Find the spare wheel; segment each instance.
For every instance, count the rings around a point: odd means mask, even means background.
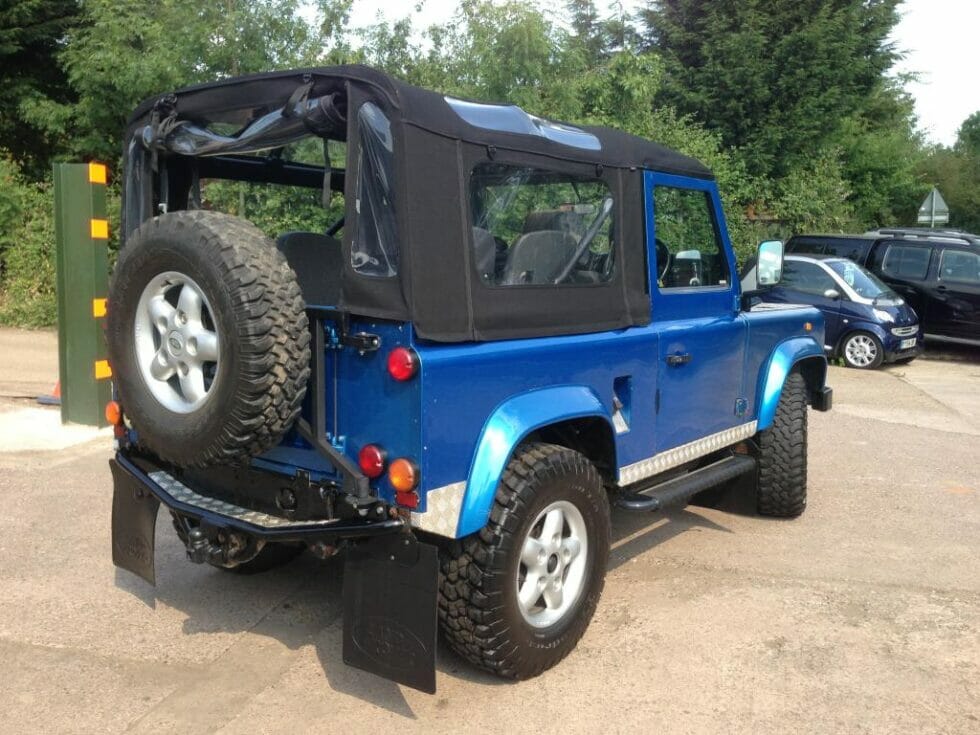
[[[237,217],[210,211],[181,211],[150,219],[131,235],[121,252],[110,285],[107,338],[115,388],[141,444],[164,460],[186,467],[241,462],[274,446],[298,416],[309,376],[310,338],[304,304],[295,275],[272,241],[255,226]]]

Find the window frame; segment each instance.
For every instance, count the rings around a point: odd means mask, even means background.
[[[898,241],[892,241],[887,244],[881,257],[881,274],[887,277],[895,279],[920,282],[924,282],[929,280],[929,273],[933,255],[935,248],[927,244],[920,244]],[[915,277],[899,274],[889,271],[886,267],[888,257],[893,248],[902,248],[924,252],[927,256],[925,263],[925,270],[921,277]]]
[[[655,197],[657,188],[670,188],[685,191],[696,191],[702,194],[709,213],[716,243],[719,250],[719,255],[723,256],[727,273],[727,283],[695,286],[680,286],[664,287],[660,286],[659,267],[656,256],[656,246],[648,255],[652,270],[651,281],[653,286],[658,293],[665,295],[688,293],[722,292],[731,290],[734,279],[735,270],[730,260],[731,247],[718,220],[715,196],[711,190],[665,183],[655,183],[649,188],[648,203],[652,216],[654,243],[657,235]]]

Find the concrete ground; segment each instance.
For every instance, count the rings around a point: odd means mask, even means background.
[[[305,557],[278,571],[246,578],[189,563],[162,515],[158,530],[156,591],[111,566],[109,545],[109,441],[100,437],[55,451],[23,450],[9,444],[12,410],[36,409],[11,395],[49,389],[55,373],[50,338],[26,341],[38,352],[13,370],[8,355],[21,334],[0,332],[0,450],[0,732],[485,732],[812,732],[979,733],[980,721],[980,364],[971,352],[955,362],[926,359],[872,373],[832,368],[835,411],[810,415],[810,507],[798,521],[779,521],[694,506],[662,517],[614,513],[614,545],[605,592],[591,626],[576,650],[558,667],[531,681],[510,684],[475,671],[448,651],[439,653],[437,695],[423,695],[344,666],[340,660],[340,564]]]

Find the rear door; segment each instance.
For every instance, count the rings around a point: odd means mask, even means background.
[[[974,248],[947,245],[940,250],[939,257],[936,291],[933,300],[933,311],[936,323],[944,328],[939,334],[962,339],[980,340],[980,252]]]
[[[744,422],[746,392],[743,380],[746,331],[745,319],[739,314],[734,262],[714,182],[648,172],[645,176],[648,246],[650,251],[652,319],[659,332],[657,410],[653,453],[673,448],[730,428]]]
[[[912,306],[925,326],[932,320],[931,311],[931,296],[936,284],[930,282],[930,265],[933,255],[933,246],[928,243],[922,243],[894,240],[879,243],[876,247],[871,270]]]

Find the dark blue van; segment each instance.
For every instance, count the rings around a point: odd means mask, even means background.
[[[850,368],[872,369],[889,362],[906,362],[915,358],[923,350],[918,315],[904,300],[873,274],[847,258],[812,255],[786,255],[781,283],[760,296],[765,302],[810,304],[819,308],[825,317],[825,349],[830,357],[841,357]]]

